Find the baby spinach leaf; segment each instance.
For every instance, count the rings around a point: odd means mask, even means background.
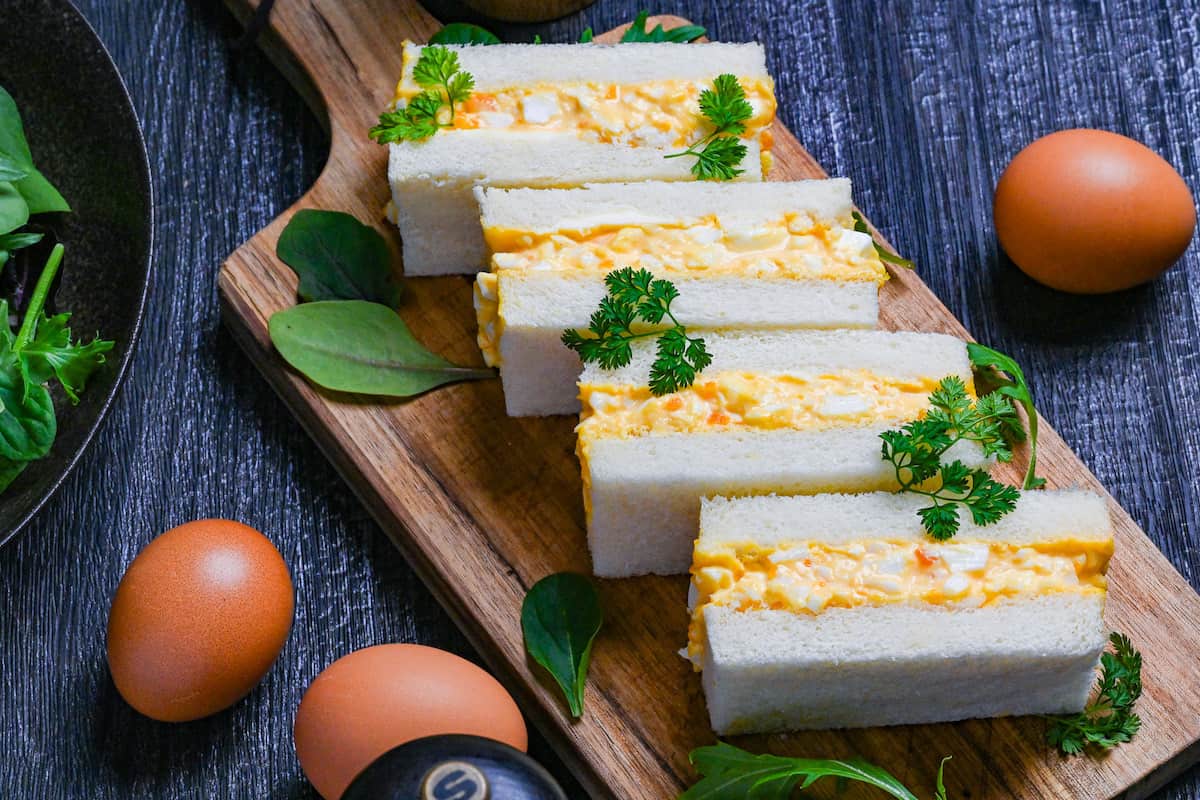
[[[0,181],[15,181],[25,177],[29,174],[29,167],[4,153],[0,153]]]
[[[339,212],[305,209],[296,213],[281,234],[277,246],[277,255],[294,270],[300,279],[298,295],[305,301],[334,300],[363,300],[395,308],[399,304],[400,290],[391,269],[391,258],[383,237],[374,229],[361,223],[351,215]]]
[[[522,606],[521,621],[526,649],[532,658],[551,674],[564,693],[572,716],[577,718],[582,716],[586,679],[593,642],[602,625],[603,615],[597,591],[588,579],[575,573],[556,573],[538,581],[527,593]]]
[[[8,233],[23,225],[28,221],[30,210],[25,199],[11,182],[0,182],[0,233]]]
[[[386,306],[358,300],[305,303],[274,314],[269,321],[270,336],[276,348],[288,363],[318,385],[336,391],[395,397],[409,397],[450,382],[495,377],[493,370],[458,366],[426,350],[413,336],[399,315]]]
[[[468,45],[487,45],[500,44],[501,40],[494,34],[479,26],[467,23],[455,22],[445,26],[428,40],[428,44],[447,45],[461,44]]]
[[[62,196],[46,178],[35,168],[30,150],[24,134],[21,118],[15,102],[9,93],[0,86],[0,161],[6,160],[25,172],[22,177],[2,180],[13,180],[15,187],[24,200],[29,214],[70,211],[70,207]],[[7,231],[0,225],[0,232]]]
[[[16,461],[0,458],[0,492],[3,492],[23,471],[29,462],[22,461]]]
[[[29,386],[25,384],[10,351],[0,352],[0,458],[18,461],[27,461],[41,458],[47,454],[56,435],[56,419],[51,398],[47,390],[41,385]]]

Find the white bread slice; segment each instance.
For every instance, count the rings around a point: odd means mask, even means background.
[[[392,194],[393,219],[400,227],[406,275],[473,274],[485,266],[486,254],[479,226],[479,209],[472,192],[476,186],[557,188],[591,182],[636,181],[693,181],[690,158],[665,159],[663,155],[681,148],[641,147],[585,141],[570,132],[530,132],[499,130],[445,130],[422,142],[402,142],[390,144],[388,176]],[[543,83],[561,84],[584,81],[632,83],[656,80],[708,80],[724,72],[747,78],[768,78],[761,44],[706,44],[632,43],[620,45],[505,45],[451,47],[458,52],[461,68],[475,76],[477,92]],[[742,140],[748,149],[738,180],[759,181],[764,177],[758,137]],[[419,56],[420,47],[407,42],[401,89],[407,93],[419,90],[410,74]]]
[[[476,91],[490,92],[542,83],[556,84],[598,82],[630,84],[662,80],[710,80],[723,72],[743,77],[767,77],[765,49],[759,43],[695,43],[547,44],[503,44],[484,47],[465,45],[442,45],[458,54],[460,68],[474,76]],[[404,42],[404,68],[399,88],[406,93],[415,93],[421,90],[411,76],[424,46]]]
[[[1021,596],[975,608],[915,603],[828,609],[816,615],[777,610],[738,611],[728,607],[706,606],[702,613],[706,643],[703,659],[703,682],[713,728],[720,735],[803,729],[910,724],[1004,715],[1069,713],[1083,708],[1107,637],[1102,619],[1103,593],[1064,593]],[[808,541],[841,542],[879,538],[921,541],[924,537],[915,514],[922,498],[903,495],[872,494],[803,497],[715,498],[702,504],[700,547],[747,541],[765,545]],[[1072,491],[1024,492],[1016,509],[992,526],[979,527],[966,520],[954,541],[990,541],[1026,544],[1063,538],[1111,540],[1113,533],[1103,498],[1089,492]]]
[[[582,367],[579,357],[560,342],[564,329],[584,327],[606,293],[601,277],[550,271],[526,272],[511,275],[502,270],[496,276],[501,319],[500,366],[508,415],[521,416],[579,413],[580,407],[576,386]],[[873,328],[878,316],[878,291],[875,282],[769,280],[726,275],[707,277],[678,276],[669,275],[681,295],[672,308],[678,319],[692,331],[704,334],[703,329],[718,329]]]
[[[578,448],[585,475],[584,488],[593,571],[600,577],[620,577],[650,573],[673,574],[687,572],[698,527],[701,497],[718,495],[809,494],[838,491],[863,492],[897,489],[893,468],[882,460],[879,433],[899,426],[895,421],[882,424],[807,430],[734,427],[703,432],[621,437],[590,436],[582,427]],[[950,336],[906,332],[850,331],[793,331],[785,332],[712,332],[704,336],[714,362],[704,374],[735,370],[749,373],[811,375],[835,371],[864,369],[896,379],[957,376],[966,381],[972,377],[964,343]],[[580,385],[645,385],[654,354],[651,340],[637,341],[630,366],[606,372],[595,365],[585,366]],[[978,446],[962,441],[948,455],[974,467],[987,464]]]
[[[708,216],[716,214],[723,227],[747,226],[774,221],[787,212],[806,212],[815,219],[848,223],[853,209],[850,179],[837,178],[821,180],[783,181],[726,184],[700,181],[586,184],[577,188],[552,190],[485,188],[478,192],[483,227],[546,233],[587,229],[601,225],[683,225],[696,223]]]
[[[474,190],[478,186],[561,188],[589,182],[619,181],[694,181],[687,158],[665,159],[663,149],[583,141],[568,133],[517,133],[500,130],[444,131],[422,142],[391,143],[388,173],[392,194],[393,218],[401,233],[405,274],[411,276],[474,274],[486,266],[486,252]],[[745,172],[737,181],[762,181],[761,151],[757,140],[745,140],[748,153],[742,164]]]

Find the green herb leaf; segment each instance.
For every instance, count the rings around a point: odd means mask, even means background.
[[[984,374],[980,376],[993,388],[984,397],[1000,396],[1007,399],[1003,401],[996,399],[995,403],[1014,401],[1021,404],[1028,420],[1029,461],[1023,483],[1024,490],[1042,488],[1047,481],[1036,475],[1038,422],[1038,415],[1030,390],[1020,366],[1009,356],[980,344],[972,342],[967,344],[968,355],[973,367]],[[1024,441],[1027,435],[1015,413],[1001,423],[1003,434],[1010,444]]]
[[[13,251],[31,246],[42,240],[44,234],[31,232],[19,232],[0,235],[0,250],[9,251]]]
[[[0,233],[6,234],[22,226],[28,221],[30,210],[24,198],[12,182],[0,182]]]
[[[10,182],[20,180],[28,175],[30,167],[3,153],[0,153],[0,181],[5,181]]]
[[[442,128],[452,127],[456,104],[464,102],[474,89],[474,77],[469,73],[461,72],[457,53],[442,46],[425,46],[413,71],[414,82],[426,89],[409,100],[406,106],[381,113],[378,124],[370,129],[369,136],[380,144],[401,141],[420,141],[428,138]],[[438,120],[445,105],[449,106],[444,123]]]
[[[984,470],[968,468],[958,460],[944,465],[942,458],[958,441],[978,442],[985,453],[1006,461],[1012,456],[1005,437],[1007,428],[1014,423],[1014,412],[1010,403],[991,400],[972,401],[962,380],[956,376],[947,376],[930,395],[930,405],[925,418],[907,423],[900,429],[881,433],[881,458],[893,466],[899,491],[918,494],[928,498],[932,504],[917,510],[924,528],[934,539],[943,540],[953,537],[960,528],[959,511],[964,508],[978,526],[992,524],[1015,508],[1020,492],[1015,488],[995,481]]]
[[[865,219],[856,209],[852,214],[854,222],[854,231],[872,236],[872,243],[877,254],[881,260],[906,269],[915,269],[915,264],[910,260],[903,258],[882,246],[874,237]]]
[[[714,79],[713,88],[702,91],[699,98],[700,112],[712,125],[713,131],[683,151],[666,155],[666,159],[693,155],[697,159],[690,170],[700,180],[730,180],[745,172],[740,166],[749,149],[736,137],[745,132],[745,121],[753,116],[753,111],[737,78],[731,74],[723,74]]]
[[[500,44],[501,40],[493,33],[477,25],[467,23],[457,22],[446,25],[439,31],[429,38],[428,43],[438,45],[460,44],[465,45],[489,45]]]
[[[665,42],[686,43],[702,37],[706,34],[706,28],[694,25],[687,25],[665,30],[661,24],[656,25],[654,29],[647,31],[648,12],[640,11],[634,21],[621,37],[620,42]],[[585,41],[591,41],[590,37]],[[590,27],[587,32],[591,31]]]
[[[22,374],[27,385],[44,384],[54,377],[59,381],[72,403],[79,403],[79,393],[83,391],[89,378],[106,359],[105,354],[113,349],[114,342],[97,338],[86,344],[72,341],[71,332],[66,323],[72,315],[64,313],[48,318],[42,315],[34,336],[20,351],[19,358]]]
[[[29,462],[25,461],[16,461],[0,458],[0,493],[6,490],[24,470]]]
[[[657,336],[657,350],[649,378],[650,391],[658,397],[692,385],[699,372],[708,366],[712,360],[702,338],[689,336],[685,328],[671,312],[671,305],[680,295],[670,280],[655,279],[649,270],[626,267],[607,273],[605,282],[608,292],[592,316],[587,333],[572,329],[564,331],[561,340],[566,347],[577,352],[584,363],[599,363],[602,369],[610,370],[628,365],[632,359],[632,340]],[[672,326],[664,330],[662,326],[668,320]]]
[[[1141,718],[1132,710],[1142,691],[1141,669],[1142,658],[1127,636],[1114,632],[1110,636],[1112,651],[1104,653],[1101,658],[1101,675],[1097,683],[1095,699],[1079,714],[1048,717],[1050,723],[1046,733],[1047,742],[1061,751],[1065,755],[1075,755],[1085,752],[1090,747],[1106,750],[1131,740],[1141,728]]]
[[[860,759],[847,760],[791,758],[769,754],[756,755],[723,742],[693,750],[689,757],[702,779],[681,795],[680,800],[787,800],[796,788],[806,789],[823,778],[831,777],[843,781],[853,781],[875,787],[900,800],[918,800],[914,794],[887,771]]]
[[[591,43],[594,39],[593,29],[589,27],[582,32],[579,39],[579,43]]]
[[[269,331],[273,344],[287,362],[314,383],[331,390],[392,397],[410,397],[447,383],[495,377],[493,370],[458,366],[426,350],[413,336],[398,314],[387,306],[363,301],[351,300],[306,303],[274,314],[269,321]]]
[[[598,593],[588,578],[572,573],[556,573],[540,580],[529,590],[522,604],[521,623],[526,648],[531,657],[551,674],[564,693],[572,717],[582,717],[586,679],[593,642],[603,623],[603,616]]]
[[[391,268],[391,257],[385,239],[373,228],[361,223],[351,215],[339,212],[305,209],[294,215],[280,235],[276,251],[279,258],[291,267],[300,279],[298,292],[303,301],[337,300],[362,300],[385,305],[394,308],[399,305],[401,292]]]
[[[0,158],[24,171],[25,175],[15,181],[14,186],[21,195],[30,214],[70,211],[70,207],[50,182],[35,168],[30,150],[24,134],[21,118],[15,102],[9,93],[0,86]],[[0,233],[7,231],[0,224]]]
[[[6,301],[0,302],[0,345],[0,459],[12,461],[28,461],[40,458],[47,454],[56,435],[56,419],[50,395],[41,384],[29,385],[24,380],[18,361],[17,339],[7,327],[8,309]]]

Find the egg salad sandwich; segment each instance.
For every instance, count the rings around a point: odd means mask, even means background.
[[[581,421],[576,430],[593,570],[600,577],[687,573],[690,564],[702,497],[716,495],[807,494],[822,492],[862,492],[897,489],[896,471],[882,459],[879,434],[921,416],[929,406],[929,395],[943,378],[957,375],[973,397],[973,380],[964,342],[950,336],[907,332],[854,331],[708,332],[703,339],[712,360],[685,389],[655,396],[647,380],[656,353],[653,339],[633,340],[629,366],[608,370],[593,362],[586,365],[580,379]],[[987,462],[974,442],[958,442],[945,456],[976,468]]]
[[[393,105],[401,110],[430,90],[459,98],[452,106],[431,109],[425,138],[397,140],[399,136],[376,136],[390,145],[388,176],[393,198],[388,212],[401,230],[406,275],[475,274],[487,260],[473,188],[480,186],[521,187],[568,187],[590,182],[693,181],[697,158],[679,155],[715,131],[699,104],[702,91],[715,91],[718,76],[734,76],[723,87],[745,100],[728,143],[738,142],[747,150],[728,178],[756,181],[764,177],[772,138],[767,130],[775,115],[774,89],[760,44],[696,43],[559,44],[470,46],[436,46],[437,62],[421,60],[426,48],[406,41],[403,46],[403,70]]]
[[[1113,530],[1104,499],[1087,491],[1023,492],[1015,510],[985,528],[966,521],[953,539],[937,542],[925,535],[916,512],[924,499],[908,494],[825,495],[788,497],[711,498],[702,502],[692,575],[692,613],[687,653],[700,668],[712,726],[719,735],[923,723],[1008,715],[1075,713],[1084,709],[1107,637],[1102,615],[1106,594],[1106,569],[1113,550]]]
[[[475,291],[479,343],[488,365],[500,367],[508,414],[514,416],[579,413],[576,383],[582,367],[579,357],[560,341],[564,329],[584,327],[606,293],[604,276],[617,268],[635,264],[672,281],[681,294],[674,313],[686,327],[718,329],[874,328],[878,314],[878,287],[889,277],[868,234],[854,230],[849,179],[765,183],[661,182],[588,184],[580,188],[551,190],[490,188],[478,190],[484,238],[491,253],[491,271],[477,275]]]

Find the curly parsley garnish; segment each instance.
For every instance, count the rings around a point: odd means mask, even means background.
[[[1141,727],[1141,719],[1132,709],[1142,691],[1141,673],[1142,657],[1125,635],[1114,632],[1109,636],[1113,651],[1104,653],[1101,658],[1102,673],[1097,685],[1097,698],[1079,714],[1050,717],[1051,722],[1046,734],[1047,742],[1066,755],[1079,755],[1090,745],[1106,750],[1131,740]]]
[[[440,129],[452,127],[457,104],[468,100],[476,82],[471,74],[461,70],[457,53],[441,46],[425,46],[413,71],[413,79],[425,90],[410,99],[405,107],[381,113],[378,125],[370,128],[369,137],[382,144],[399,141],[419,141],[429,138]]]
[[[626,267],[606,274],[605,281],[608,292],[592,315],[587,333],[572,329],[564,331],[561,342],[580,355],[582,362],[598,362],[602,369],[610,370],[628,365],[632,359],[631,341],[642,338],[657,337],[657,353],[651,367],[649,386],[653,395],[660,396],[691,386],[698,374],[713,361],[702,338],[689,336],[685,328],[671,312],[671,303],[679,297],[679,292],[669,280],[655,278],[648,270]],[[660,329],[665,320],[669,320],[673,327]],[[634,330],[635,327],[654,326],[651,330]]]
[[[745,121],[753,117],[753,109],[747,100],[743,89],[735,76],[731,74],[721,74],[714,80],[713,88],[702,91],[699,98],[700,113],[713,125],[713,131],[681,152],[667,155],[666,159],[693,155],[697,159],[690,170],[700,180],[730,180],[744,173],[740,166],[747,154],[747,148],[737,137],[745,132]]]
[[[1010,400],[994,392],[972,403],[961,378],[950,376],[943,379],[930,397],[930,408],[925,417],[908,423],[900,429],[882,433],[882,458],[893,465],[901,492],[920,494],[930,499],[932,504],[918,511],[927,532],[936,540],[945,540],[956,534],[959,528],[959,508],[967,509],[976,525],[992,524],[1014,508],[1020,492],[1015,488],[995,481],[983,469],[972,469],[957,460],[945,465],[941,457],[959,441],[973,441],[982,446],[984,454],[1006,462],[1013,458],[1008,439],[1020,424]]]

